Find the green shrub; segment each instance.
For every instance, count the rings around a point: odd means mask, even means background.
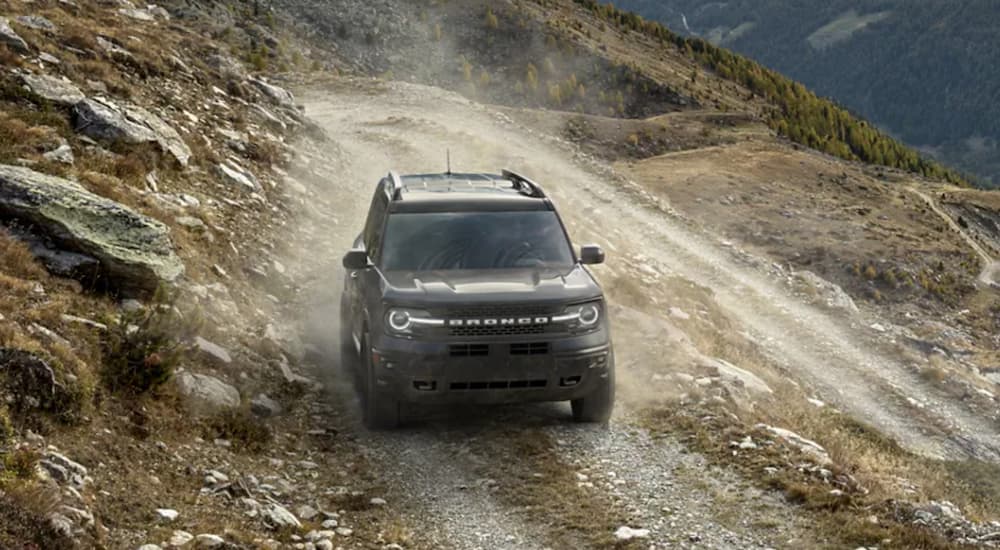
[[[269,426],[261,419],[255,416],[246,408],[228,411],[218,415],[208,422],[206,436],[212,439],[219,438],[229,440],[236,449],[254,452],[260,452],[267,449],[273,438],[273,433]]]
[[[175,368],[188,352],[187,342],[196,334],[200,324],[200,318],[193,314],[185,315],[174,306],[172,297],[160,290],[149,307],[122,314],[118,319],[108,322],[108,328],[103,343],[103,356],[102,381],[111,391],[133,394],[143,394],[158,387],[169,380]]]

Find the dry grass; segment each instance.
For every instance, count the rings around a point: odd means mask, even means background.
[[[255,453],[265,451],[273,440],[273,433],[270,427],[261,419],[253,415],[246,406],[237,410],[223,413],[209,421],[206,426],[206,436],[210,439],[219,438],[229,440],[233,445],[235,449]]]
[[[941,534],[911,524],[898,517],[897,503],[949,500],[957,504],[973,519],[991,518],[1000,507],[1000,486],[994,483],[989,487],[977,486],[975,480],[998,473],[996,466],[977,463],[945,463],[912,455],[872,428],[841,414],[804,404],[771,410],[766,414],[752,414],[742,420],[735,420],[726,413],[665,408],[649,413],[644,423],[655,433],[681,434],[686,443],[718,465],[735,470],[757,485],[782,492],[789,502],[800,506],[810,516],[819,536],[831,541],[832,547],[878,546],[884,548],[960,549]],[[834,461],[830,480],[797,468],[797,464],[810,461],[809,457],[783,445],[761,445],[759,449],[734,454],[729,442],[751,435],[759,443],[768,437],[754,431],[753,425],[761,421],[790,429],[823,445]],[[764,467],[778,467],[777,473],[770,475],[764,473]],[[878,524],[868,520],[872,514],[879,518]],[[830,493],[833,489],[841,490],[842,494]]]
[[[58,502],[58,493],[52,490],[27,481],[17,480],[0,484],[0,548],[48,548],[63,547],[71,542],[62,539],[48,524],[47,517],[55,508]]]
[[[35,257],[26,245],[12,236],[0,226],[0,271],[8,275],[22,279],[40,279],[46,276],[44,269],[40,266]]]

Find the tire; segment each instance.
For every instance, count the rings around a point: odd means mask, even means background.
[[[352,374],[356,373],[359,360],[357,352],[354,346],[353,339],[349,330],[341,328],[339,337],[340,369],[340,374]]]
[[[573,420],[580,423],[596,423],[605,424],[609,421],[614,408],[615,392],[614,358],[612,353],[609,357],[608,376],[602,382],[598,388],[588,395],[571,401]]]
[[[371,360],[371,351],[366,334],[363,338],[361,347],[362,351],[360,362],[364,384],[362,398],[363,419],[366,427],[372,430],[389,430],[398,427],[400,420],[400,405],[399,401],[378,391],[374,369]]]

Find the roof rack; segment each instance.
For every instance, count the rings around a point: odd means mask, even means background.
[[[512,181],[516,189],[520,192],[529,196],[537,198],[545,198],[546,196],[543,190],[538,184],[527,178],[512,171],[504,169],[500,172],[504,177]]]
[[[403,187],[401,179],[397,172],[393,171],[390,171],[386,179],[387,183],[386,190],[387,195],[390,202],[399,199],[401,191]]]

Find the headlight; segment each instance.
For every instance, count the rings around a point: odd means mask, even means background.
[[[394,309],[389,312],[387,316],[389,327],[393,330],[399,332],[407,331],[412,325],[412,320],[408,311],[399,309]]]
[[[596,328],[599,324],[602,308],[602,302],[597,301],[583,304],[579,304],[567,307],[565,311],[561,314],[553,317],[552,321],[558,323],[566,323],[571,329],[575,329],[581,331],[588,331]]]
[[[435,327],[444,326],[444,320],[438,319],[431,319],[426,311],[406,308],[390,308],[386,313],[385,319],[387,331],[392,334],[411,334],[420,327],[429,326]]]

